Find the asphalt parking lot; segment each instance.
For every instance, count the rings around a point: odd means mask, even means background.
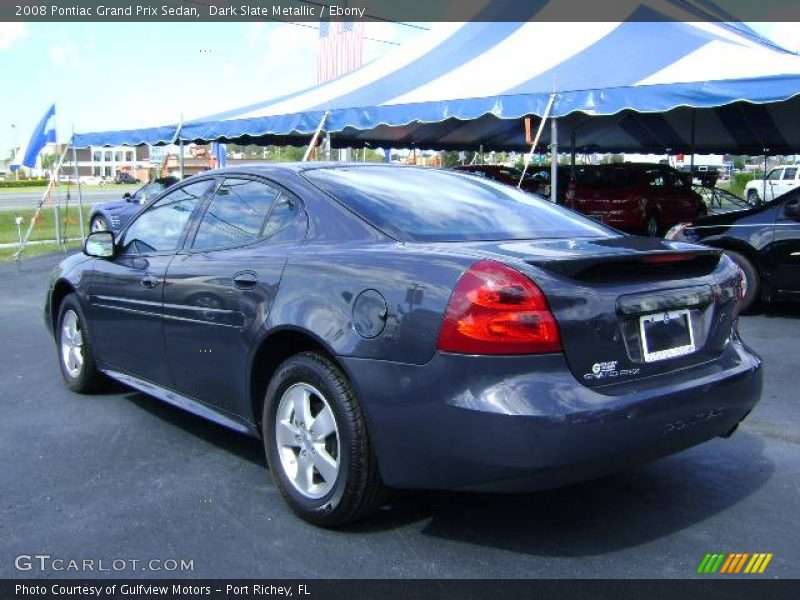
[[[762,402],[732,438],[715,440],[638,470],[563,489],[535,494],[504,496],[444,493],[402,493],[374,519],[341,531],[325,531],[301,522],[290,513],[270,480],[259,441],[237,435],[119,385],[95,397],[72,394],[62,385],[53,344],[45,329],[41,314],[49,270],[59,257],[51,255],[0,266],[0,461],[0,577],[81,577],[92,573],[16,571],[13,558],[20,554],[46,554],[63,559],[157,559],[194,560],[192,572],[125,571],[98,575],[272,578],[342,577],[465,578],[691,577],[707,552],[774,552],[764,577],[800,577],[800,414],[797,389],[800,348],[800,306],[775,306],[741,320],[742,335],[765,359],[766,383]]]

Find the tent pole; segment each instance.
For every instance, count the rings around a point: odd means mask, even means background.
[[[766,198],[767,172],[767,156],[768,148],[764,148],[764,174],[762,178],[763,182],[762,203],[766,203],[767,199]]]
[[[183,180],[184,178],[184,169],[185,165],[184,156],[184,144],[182,138],[179,142],[179,171],[180,179]]]
[[[690,162],[690,172],[693,181],[694,175],[694,170],[695,152],[696,144],[695,137],[696,115],[695,110],[693,107],[691,110],[691,133]]]
[[[325,139],[325,157],[326,161],[331,161],[332,152],[331,143],[331,137],[330,132],[326,132]]]
[[[308,161],[312,151],[316,144],[325,122],[328,116],[328,111],[325,111],[323,114],[319,124],[313,135],[311,140],[307,148],[302,160],[304,162]]]
[[[558,174],[558,137],[557,119],[552,117],[551,122],[551,178],[550,200],[553,204],[557,202]]]
[[[73,135],[70,141],[72,151],[73,171],[77,187],[78,193],[79,228],[80,234],[82,241],[85,241],[85,232],[83,216],[82,187],[81,188],[77,158],[77,151],[74,145],[74,127],[73,130]]]
[[[571,178],[575,178],[576,147],[575,149],[576,143],[576,138],[574,130],[571,133],[570,143],[571,141],[571,169],[570,174]]]
[[[520,188],[525,177],[536,147],[540,138],[545,122],[549,115],[556,97],[556,93],[552,93],[549,99],[539,124],[536,134],[532,143],[530,151],[526,154],[524,166],[519,182],[516,187]]]

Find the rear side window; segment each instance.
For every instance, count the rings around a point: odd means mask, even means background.
[[[203,217],[194,240],[193,248],[200,249],[234,245],[252,241],[262,236],[262,231],[267,215],[281,192],[263,183],[251,180],[230,178],[225,180],[216,193]]]
[[[597,168],[587,167],[579,170],[577,174],[577,183],[587,187],[598,189],[615,189],[627,187],[632,185],[636,174],[633,170],[623,167],[603,167]]]
[[[564,237],[613,237],[616,233],[604,226],[511,186],[443,170],[376,166],[327,168],[304,171],[304,176],[360,216],[396,239],[415,241],[452,241],[530,239]]]
[[[784,172],[783,179],[786,180],[791,180],[795,179],[798,169],[796,168],[786,168]]]

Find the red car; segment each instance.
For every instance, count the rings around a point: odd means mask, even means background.
[[[522,172],[516,168],[499,165],[460,165],[451,168],[458,171],[465,172],[516,187],[518,185]],[[533,178],[533,171],[532,170],[527,173],[526,178],[523,182],[521,188],[526,191],[536,193],[541,191],[542,182]]]
[[[677,223],[690,221],[707,213],[706,207],[700,195],[693,191],[687,176],[666,165],[656,164],[637,164],[627,163],[614,165],[582,166],[577,169],[575,180],[570,182],[566,197],[566,206],[620,230],[656,237]]]

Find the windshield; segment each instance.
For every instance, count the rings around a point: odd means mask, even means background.
[[[314,169],[303,172],[305,177],[347,207],[383,231],[398,239],[413,241],[451,241],[527,239],[573,237],[613,237],[619,234],[613,230],[566,209],[556,206],[537,196],[520,191],[513,187],[449,171],[419,168],[403,168],[384,166],[347,167]]]

